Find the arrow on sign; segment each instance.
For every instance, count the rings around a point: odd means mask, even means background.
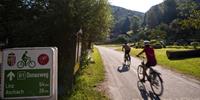
[[[8,74],[7,73],[7,77],[9,78],[9,81],[12,81],[15,76],[15,75],[12,71]]]

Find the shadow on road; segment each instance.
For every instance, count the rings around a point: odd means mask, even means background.
[[[121,67],[120,65],[117,70],[119,71],[117,72],[121,72],[119,73],[124,72],[125,72],[129,71],[130,67],[130,65],[125,65],[124,63]]]
[[[150,97],[150,100],[159,100],[161,99],[152,92],[151,91],[147,91],[145,86],[142,82],[138,81],[137,84],[137,86],[143,99],[144,100],[149,100]]]

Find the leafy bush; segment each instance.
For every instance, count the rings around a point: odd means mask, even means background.
[[[161,44],[162,43],[156,40],[151,40],[150,43],[153,47],[153,48],[158,49],[160,49],[164,46]]]
[[[178,46],[178,42],[174,42],[173,44],[174,46]]]
[[[157,49],[161,49],[162,47],[162,45],[160,44],[156,44],[152,45],[153,47],[153,48]]]
[[[158,44],[160,42],[156,40],[152,40],[151,39],[150,44],[155,45],[153,44]]]
[[[164,41],[160,41],[160,45],[161,44],[163,48],[166,48],[166,45]]]
[[[131,47],[135,47],[135,43],[131,43],[130,46]]]
[[[198,47],[200,43],[198,42],[191,42],[191,45],[195,48],[193,49],[197,49],[197,45]]]
[[[130,40],[129,37],[128,37],[125,35],[120,35],[118,36],[112,40],[112,42],[119,43],[124,43],[129,41]]]
[[[137,48],[143,48],[144,46],[143,47],[143,42],[139,41],[141,42],[136,42],[134,47]]]
[[[166,46],[164,42],[162,41],[155,40],[151,40],[150,43],[153,48],[158,49],[165,48]],[[143,48],[144,47],[143,40],[140,41],[135,43],[134,47],[137,48]]]

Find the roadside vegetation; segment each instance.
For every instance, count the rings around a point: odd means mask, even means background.
[[[77,75],[75,82],[75,86],[74,86],[72,94],[68,99],[71,100],[108,100],[108,99],[105,95],[105,93],[99,91],[101,90],[97,89],[101,87],[98,87],[102,85],[99,85],[103,82],[104,78],[104,70],[103,63],[101,59],[100,55],[97,49],[95,48],[93,53],[92,55],[92,59],[95,61],[91,63],[87,66],[83,68],[85,69],[80,70],[79,75]]]
[[[157,57],[158,64],[163,66],[164,67],[177,72],[188,75],[200,80],[200,58],[193,58],[177,60],[170,60],[167,58],[166,51],[169,50],[173,50],[177,51],[182,50],[190,50],[194,47],[187,46],[189,47],[177,46],[170,46],[168,47],[167,45],[167,48],[157,49],[155,49],[156,59]],[[140,49],[132,48],[130,55],[135,57],[142,49]],[[121,45],[117,44],[119,45],[115,45],[110,46],[112,47],[114,46],[117,51],[121,51]],[[109,47],[109,45],[106,46]]]
[[[102,40],[106,37],[109,32],[112,22],[112,15],[110,5],[107,0],[1,0],[0,3],[0,49],[8,48],[29,47],[57,47],[59,51],[58,58],[58,99],[60,100],[64,96],[69,95],[71,90],[73,87],[73,79],[75,70],[76,54],[80,53],[84,53],[88,49],[88,45],[97,40]],[[81,52],[79,49],[78,42],[81,43]]]

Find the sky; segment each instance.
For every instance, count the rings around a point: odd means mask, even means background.
[[[108,0],[111,5],[113,5],[125,8],[131,10],[137,11],[145,13],[147,11],[153,6],[162,2],[164,1],[162,0]]]

